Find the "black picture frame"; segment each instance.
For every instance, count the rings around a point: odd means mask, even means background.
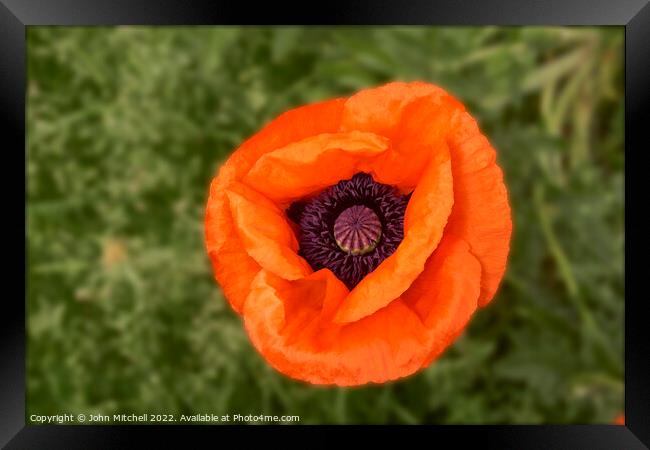
[[[647,225],[643,209],[633,204],[633,200],[643,205],[643,163],[638,153],[648,149],[641,134],[650,123],[650,8],[647,0],[504,0],[480,1],[462,0],[360,1],[313,3],[283,7],[274,2],[247,5],[239,2],[163,0],[0,0],[0,122],[4,131],[2,140],[3,156],[16,158],[5,162],[2,184],[4,210],[3,225],[8,229],[3,244],[6,265],[16,268],[15,259],[27,254],[27,234],[23,254],[19,240],[10,238],[9,231],[27,230],[18,187],[21,180],[27,184],[26,170],[23,178],[15,168],[26,161],[25,121],[26,75],[26,27],[33,25],[92,25],[321,24],[512,25],[611,25],[625,27],[625,138],[626,156],[625,185],[626,208],[625,273],[626,292],[625,331],[625,426],[607,425],[539,426],[427,426],[407,429],[411,439],[450,440],[461,447],[470,442],[480,443],[483,448],[550,449],[640,449],[650,445],[650,339],[643,284],[634,277],[644,277]],[[180,433],[181,439],[222,439],[225,427],[195,426],[123,426],[25,425],[25,295],[27,278],[15,295],[4,289],[0,353],[0,444],[12,448],[124,448],[140,440],[150,446],[155,442],[171,443],[170,439]],[[254,427],[258,430],[275,433],[318,434],[319,442],[337,439],[321,427]],[[374,427],[366,436],[383,437],[389,427]],[[247,427],[229,427],[244,438],[252,436]],[[6,282],[19,285],[18,277],[5,276]]]

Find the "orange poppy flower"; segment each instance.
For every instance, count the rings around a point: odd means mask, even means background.
[[[371,382],[379,383],[410,375],[433,361],[463,330],[477,307],[489,304],[505,271],[512,226],[508,197],[494,149],[460,102],[437,86],[421,82],[393,83],[359,92],[352,96],[308,105],[285,112],[244,143],[230,157],[212,181],[205,219],[206,246],[216,277],[233,309],[242,316],[252,343],[272,366],[290,377],[316,384],[357,385]]]

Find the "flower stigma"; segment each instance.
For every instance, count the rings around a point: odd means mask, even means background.
[[[353,255],[362,255],[374,250],[381,236],[381,223],[373,210],[363,205],[354,205],[343,211],[336,219],[334,225],[334,235],[336,242],[340,249]]]

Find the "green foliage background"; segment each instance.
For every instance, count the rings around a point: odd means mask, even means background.
[[[296,414],[309,423],[609,423],[623,408],[623,163],[623,28],[578,28],[490,27],[468,28],[396,27],[371,28],[149,27],[85,28],[30,27],[28,31],[28,150],[27,154],[28,288],[28,414],[79,413],[133,413]],[[499,152],[513,206],[514,236],[508,271],[495,302],[475,315],[465,334],[433,365],[408,379],[384,385],[347,389],[315,387],[288,379],[272,370],[250,345],[238,316],[231,311],[213,279],[203,242],[203,217],[210,179],[229,153],[270,119],[289,108],[390,81],[419,79],[437,83],[463,100]]]

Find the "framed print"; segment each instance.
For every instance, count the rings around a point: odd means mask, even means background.
[[[5,198],[13,200],[24,182],[24,195],[5,216],[8,230],[25,230],[24,253],[8,238],[7,253],[25,255],[23,295],[6,295],[3,333],[0,443],[8,448],[112,448],[200,435],[278,433],[327,439],[331,425],[373,426],[370,433],[408,432],[497,448],[647,448],[650,442],[650,357],[643,295],[638,295],[644,264],[643,173],[641,132],[648,116],[650,9],[646,1],[443,2],[361,2],[323,6],[316,16],[303,10],[216,2],[34,1],[2,0],[0,7],[0,99],[6,155],[24,155],[6,165],[8,176],[24,165],[24,177],[4,176]]]

